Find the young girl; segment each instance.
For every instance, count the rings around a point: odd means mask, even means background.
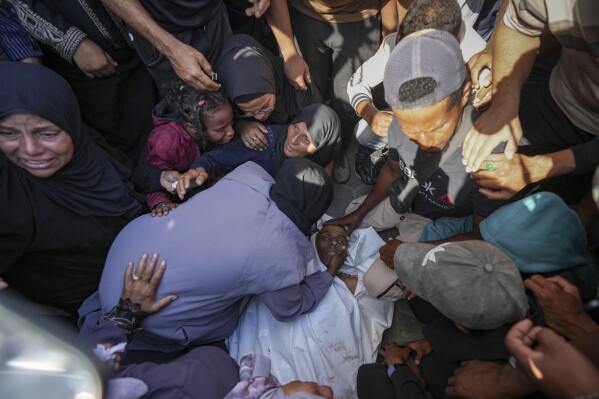
[[[241,138],[237,138],[229,143],[216,149],[194,161],[191,169],[180,178],[176,187],[178,195],[182,200],[188,189],[202,185],[205,180],[230,171],[236,167],[248,161],[253,161],[262,167],[273,177],[284,160],[288,158],[305,157],[323,167],[330,164],[339,151],[341,145],[339,120],[335,112],[327,106],[322,104],[312,104],[300,111],[293,119],[289,125],[267,125],[265,135],[268,145],[264,150],[258,151],[246,147]]]
[[[182,82],[174,81],[165,84],[162,89],[164,99],[155,107],[153,115],[154,126],[140,160],[140,164],[150,164],[158,167],[163,170],[174,170],[182,172],[189,169],[193,161],[216,145],[225,144],[231,141],[234,135],[232,106],[225,92],[221,89],[215,92],[198,90]],[[164,191],[149,193],[146,199],[153,215],[165,215],[179,204],[174,202],[177,198]]]

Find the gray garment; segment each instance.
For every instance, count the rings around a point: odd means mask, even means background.
[[[180,41],[193,47],[202,53],[209,63],[214,67],[224,45],[232,36],[232,31],[228,19],[226,9],[223,3],[219,1],[220,5],[213,11],[213,14],[206,23],[195,28],[184,30],[177,30],[169,29],[168,25],[160,25],[166,30],[174,36]],[[159,87],[162,83],[179,79],[172,67],[171,63],[166,56],[162,54],[148,41],[134,30],[129,28],[129,33],[133,39],[133,45],[142,61],[146,66],[153,78],[155,82]]]
[[[356,22],[344,23],[332,23],[315,19],[306,15],[291,6],[289,8],[292,28],[303,57],[310,68],[311,77],[325,99],[331,101],[329,105],[336,111],[340,119],[343,147],[347,147],[355,125],[359,119],[349,101],[347,93],[347,84],[354,73],[364,62],[374,55],[378,47],[379,31],[379,15]],[[332,87],[329,87],[329,76],[332,76]]]
[[[466,216],[476,213],[484,218],[506,202],[489,200],[478,191],[478,187],[466,171],[462,163],[461,146],[422,184],[411,208],[413,213],[433,219],[441,217],[457,217]],[[429,159],[424,152],[420,150],[417,144],[407,139],[396,119],[394,118],[389,128],[389,136],[390,158],[399,162],[402,178],[410,178],[419,172]],[[459,129],[470,129],[474,120],[478,117],[478,112],[470,105],[465,108],[464,113]]]

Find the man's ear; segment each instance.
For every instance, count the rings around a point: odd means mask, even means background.
[[[472,84],[469,78],[468,81],[465,83],[463,91],[463,96],[461,102],[461,106],[464,107],[466,106],[470,97],[472,85]]]

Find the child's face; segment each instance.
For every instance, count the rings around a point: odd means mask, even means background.
[[[306,123],[302,121],[289,125],[287,136],[283,149],[284,153],[288,158],[301,157],[314,153],[316,151],[316,147],[310,138],[307,128]]]
[[[205,128],[205,134],[208,140],[208,141],[219,144],[224,144],[230,142],[234,136],[235,132],[233,126],[233,113],[231,105],[228,105],[213,112],[205,112],[203,120]]]

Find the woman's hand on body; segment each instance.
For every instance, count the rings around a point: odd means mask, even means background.
[[[157,290],[166,270],[166,261],[164,260],[158,264],[159,255],[155,253],[148,259],[148,254],[143,254],[139,260],[135,269],[133,262],[129,263],[125,271],[123,287],[121,295],[121,300],[129,299],[133,303],[140,305],[142,311],[150,315],[158,312],[177,299],[177,295],[169,295],[156,301]]]
[[[151,214],[153,217],[158,216],[165,216],[169,214],[169,212],[177,208],[179,204],[178,204],[171,202],[164,202],[159,204],[152,209]]]
[[[265,135],[267,132],[266,126],[259,122],[255,121],[239,121],[237,125],[237,130],[240,138],[246,147],[250,149],[261,151],[265,149],[269,145]]]

